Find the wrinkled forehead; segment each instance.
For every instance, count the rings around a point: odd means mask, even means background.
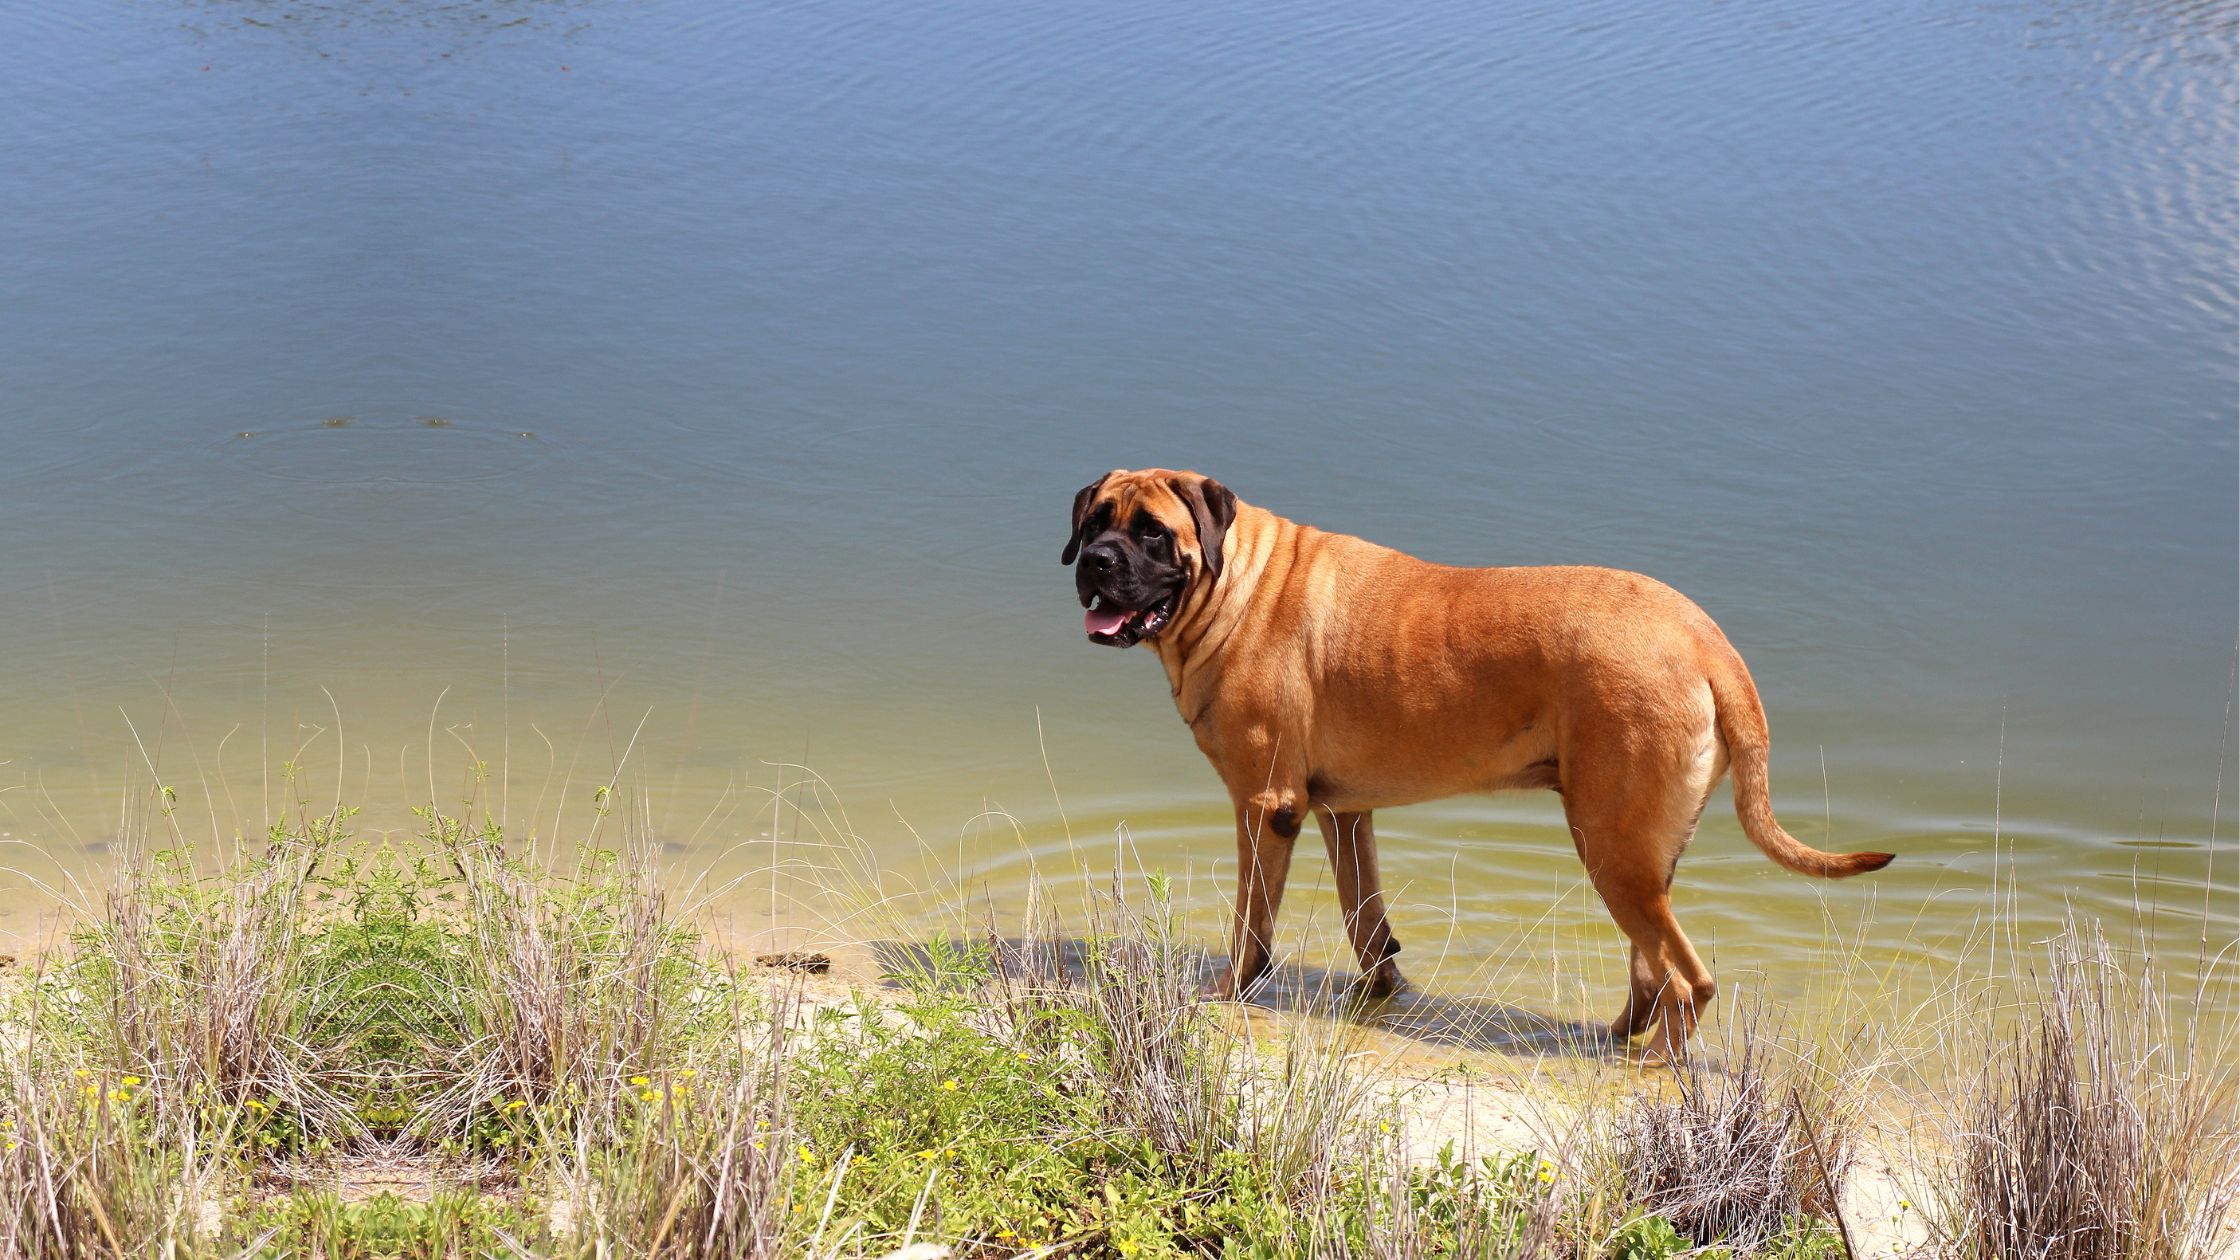
[[[1189,516],[1187,508],[1170,482],[1174,475],[1153,471],[1119,474],[1110,477],[1100,491],[1095,509],[1100,515],[1108,508],[1111,514],[1101,523],[1107,527],[1128,525],[1139,512],[1147,513],[1172,529],[1180,529],[1188,524]]]

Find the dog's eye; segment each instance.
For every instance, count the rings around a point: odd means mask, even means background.
[[[1147,523],[1141,530],[1142,541],[1148,546],[1154,546],[1164,541],[1166,537],[1166,531],[1159,525],[1155,523]]]

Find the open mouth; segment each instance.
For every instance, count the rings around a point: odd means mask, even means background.
[[[1092,597],[1084,617],[1085,630],[1090,640],[1100,644],[1123,647],[1154,637],[1162,630],[1172,616],[1179,592],[1168,594],[1145,608],[1132,610],[1120,607],[1102,595]]]

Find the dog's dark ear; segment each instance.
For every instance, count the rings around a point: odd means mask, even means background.
[[[1194,520],[1206,577],[1210,579],[1218,576],[1222,568],[1225,536],[1235,516],[1237,497],[1218,481],[1202,477],[1192,481],[1178,478],[1169,485],[1189,508]]]
[[[1073,504],[1069,535],[1061,556],[1061,563],[1069,566],[1076,562],[1083,540],[1082,532],[1099,490],[1112,474],[1108,473],[1078,491]]]

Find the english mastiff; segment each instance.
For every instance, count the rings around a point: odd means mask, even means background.
[[[1118,648],[1149,643],[1163,667],[1180,714],[1234,803],[1240,879],[1227,970],[1208,995],[1240,996],[1264,974],[1295,840],[1310,815],[1321,830],[1364,993],[1388,995],[1402,983],[1378,872],[1371,811],[1469,792],[1549,788],[1560,795],[1575,846],[1596,890],[1631,944],[1630,989],[1611,1031],[1629,1039],[1657,1025],[1656,1050],[1677,1059],[1716,983],[1674,919],[1668,889],[1714,785],[1732,769],[1736,810],[1747,836],[1776,863],[1805,875],[1843,877],[1883,868],[1890,853],[1827,854],[1800,843],[1779,825],[1768,801],[1768,725],[1748,669],[1710,617],[1680,593],[1641,574],[1594,567],[1459,568],[1426,562],[1355,537],[1316,530],[1241,501],[1220,483],[1190,471],[1116,469],[1078,492],[1062,560],[1072,567],[1089,640]]]

